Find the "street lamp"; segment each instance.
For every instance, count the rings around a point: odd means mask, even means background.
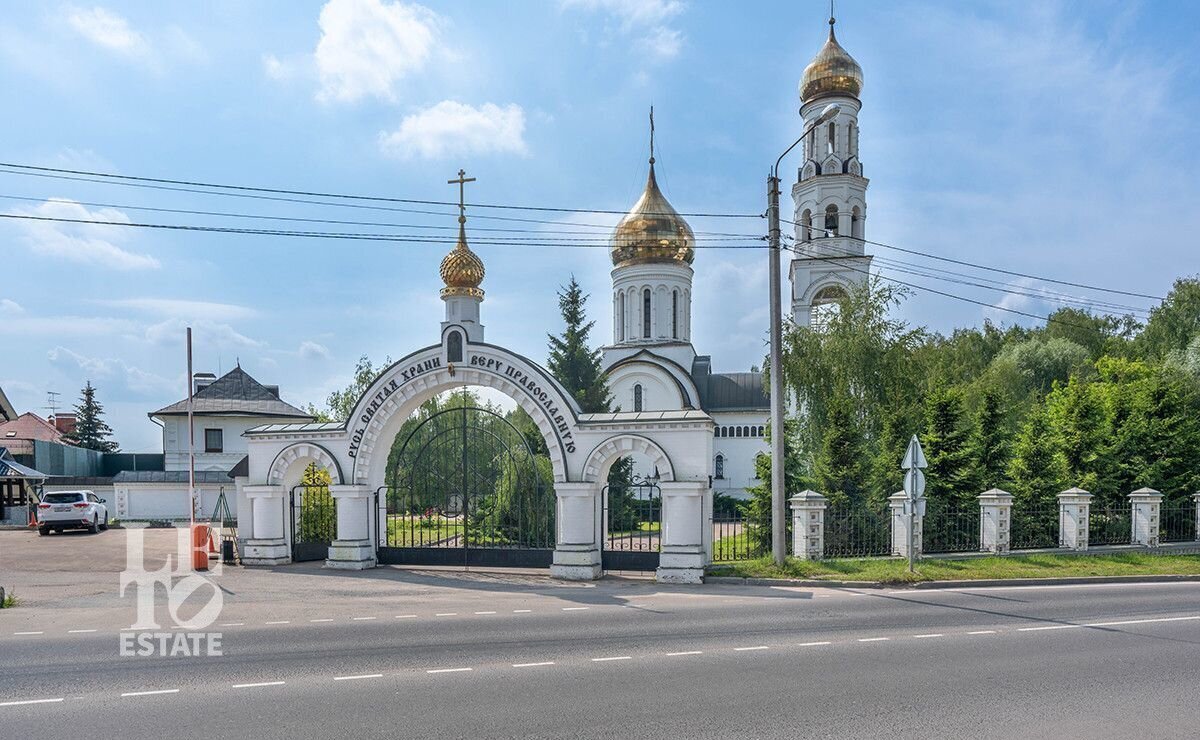
[[[772,463],[771,469],[772,553],[775,562],[779,567],[784,564],[786,547],[784,398],[782,376],[782,318],[780,260],[779,169],[782,159],[816,128],[834,118],[841,111],[841,105],[834,103],[825,107],[817,118],[792,145],[779,156],[768,177],[769,265],[770,308],[770,394],[772,439],[771,444]]]

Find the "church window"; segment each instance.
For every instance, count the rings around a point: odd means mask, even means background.
[[[741,437],[742,435],[742,429],[740,426],[734,428],[734,432],[735,432],[734,436],[737,437]]]
[[[860,207],[856,206],[852,209],[851,220],[851,237],[860,239],[863,238],[863,233],[861,213]]]
[[[641,384],[635,384],[633,389],[634,399],[634,411],[639,412],[643,411],[643,388]]]
[[[815,132],[816,126],[810,130],[807,145],[807,153],[809,158],[815,159]]]
[[[824,227],[826,236],[838,236],[838,210],[836,206],[832,204],[826,207],[825,216],[825,222]]]
[[[623,291],[619,297],[618,308],[617,325],[618,341],[624,341],[625,337],[625,313],[626,297]]]
[[[851,156],[857,156],[858,152],[857,132],[856,125],[852,122],[848,124],[848,151]]]
[[[725,460],[723,454],[719,454],[715,456],[714,473],[714,477],[717,479],[724,479],[725,467]]]
[[[643,333],[644,338],[651,338],[651,292],[649,288],[643,289],[643,309],[642,313]]]
[[[807,242],[811,240],[812,222],[812,210],[806,209],[802,214],[800,222],[801,226],[800,238],[802,242]]]
[[[831,121],[828,125],[828,130],[827,134],[828,142],[827,146],[829,155],[835,153],[836,149],[836,124]]]
[[[765,427],[763,426],[759,426],[757,436],[762,437],[764,436],[765,431]]]
[[[447,362],[463,362],[463,343],[462,334],[457,331],[451,331],[447,338]]]
[[[678,323],[679,316],[678,315],[679,292],[677,289],[672,292],[672,336],[675,340],[679,338]]]

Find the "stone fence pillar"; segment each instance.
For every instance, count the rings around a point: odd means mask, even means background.
[[[1132,530],[1131,544],[1149,547],[1159,547],[1161,503],[1163,496],[1159,491],[1145,487],[1129,494],[1132,514],[1131,519],[1131,526]]]
[[[1058,494],[1060,517],[1060,547],[1073,550],[1088,550],[1090,506],[1090,502],[1093,497],[1089,492],[1079,488],[1073,488]]]
[[[794,557],[802,559],[821,559],[824,555],[824,514],[827,504],[827,498],[811,490],[805,490],[789,499],[792,516],[793,548],[792,553]]]
[[[980,508],[980,551],[997,554],[1006,553],[1010,551],[1012,495],[996,487],[985,492],[978,497]]]
[[[329,487],[335,506],[337,526],[337,539],[330,545],[325,567],[346,570],[362,570],[377,567],[375,544],[371,540],[372,519],[377,519],[377,513],[373,509],[373,489],[366,485],[336,484]]]
[[[607,530],[607,523],[603,521],[601,491],[601,485],[597,483],[577,482],[558,482],[554,487],[556,498],[556,544],[550,572],[554,577],[569,580],[591,580],[599,578],[602,574],[601,551],[602,538]]]
[[[905,509],[909,499],[905,492],[901,491],[894,494],[888,498],[891,514],[892,555],[908,558],[910,516]],[[923,519],[925,499],[923,497],[917,501],[917,508],[916,515],[912,518],[913,532],[912,540],[914,557],[920,557],[923,551]]]
[[[704,529],[707,522],[704,516],[705,508],[705,495],[708,490],[708,481],[664,481],[658,484],[662,499],[662,522],[660,564],[656,572],[656,581],[661,582],[698,584],[703,582],[706,555]]]
[[[269,566],[291,562],[291,552],[284,522],[286,489],[281,485],[247,485],[242,488],[250,502],[252,517],[251,536],[247,538],[241,559],[242,564],[249,566],[262,565]]]

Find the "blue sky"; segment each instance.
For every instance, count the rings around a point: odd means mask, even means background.
[[[796,82],[825,37],[826,4],[818,0],[755,4],[665,0],[574,0],[504,3],[316,2],[103,3],[5,2],[0,18],[0,86],[9,105],[0,122],[0,161],[178,179],[440,200],[456,195],[445,182],[462,166],[475,178],[469,201],[620,211],[634,203],[646,176],[646,108],[656,106],[660,183],[676,207],[685,212],[761,213],[766,168],[799,133]],[[1195,272],[1200,184],[1195,123],[1200,106],[1200,6],[1189,2],[876,2],[840,0],[838,37],[865,69],[860,148],[870,186],[867,238],[1018,271],[1162,295],[1178,275]],[[0,384],[20,410],[41,410],[48,389],[74,400],[86,378],[98,386],[121,445],[130,451],[158,449],[158,430],[144,414],[183,396],[183,326],[196,328],[197,370],[227,370],[236,360],[262,381],[282,385],[285,399],[304,405],[345,384],[358,355],[395,358],[434,341],[442,312],[436,268],[446,245],[377,243],[0,222]],[[138,211],[133,206],[453,226],[449,208],[430,214],[372,212],[0,174],[0,211],[93,219],[283,227],[287,224]],[[478,246],[488,268],[484,314],[489,339],[541,360],[547,331],[558,330],[555,289],[573,273],[591,293],[597,340],[610,337],[609,263],[604,249]],[[694,343],[722,371],[761,363],[766,325],[766,264],[762,252],[705,249],[697,257]],[[903,308],[905,318],[940,330],[1014,316],[919,292]],[[522,214],[559,223],[531,224],[471,219],[470,227],[524,227],[549,235],[598,230],[614,216]],[[1040,314],[1055,308],[1041,299],[922,281],[978,300]],[[695,230],[762,234],[758,219],[693,219]],[[1038,294],[1046,285],[1021,280],[1019,289]]]

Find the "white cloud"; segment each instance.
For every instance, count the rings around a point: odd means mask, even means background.
[[[256,315],[256,311],[252,308],[235,304],[181,299],[153,298],[129,298],[127,299],[99,300],[95,302],[105,305],[130,309],[147,313],[192,320],[230,320],[250,317]]]
[[[605,14],[617,21],[621,33],[634,37],[637,45],[643,52],[662,59],[672,58],[678,55],[683,45],[684,37],[680,30],[669,25],[670,21],[682,13],[686,6],[679,0],[560,0],[560,5],[563,9]]]
[[[264,54],[262,57],[264,72],[268,78],[278,81],[283,81],[291,79],[295,75],[296,68],[293,64],[284,61],[272,54]]]
[[[199,320],[191,322],[181,318],[174,318],[149,326],[145,331],[145,339],[157,345],[183,345],[187,326],[191,326],[193,330],[194,343],[221,348],[255,348],[264,346],[262,342],[256,341],[237,331],[229,324],[206,320]]]
[[[100,358],[88,357],[61,346],[57,346],[47,353],[47,359],[53,365],[81,379],[90,379],[98,385],[108,382],[117,384],[119,388],[139,395],[157,394],[177,390],[178,383],[158,375],[128,364],[123,360],[115,358]]]
[[[22,314],[24,313],[24,308],[16,302],[10,299],[4,298],[0,298],[0,315],[12,316]]]
[[[159,261],[150,255],[134,253],[116,245],[128,239],[128,228],[114,225],[28,220],[18,221],[26,243],[37,253],[80,263],[90,264],[122,270],[156,269],[161,266]],[[50,199],[30,209],[13,209],[15,214],[46,218],[130,223],[129,217],[121,211],[109,207],[92,211],[75,201],[63,199]]]
[[[331,358],[331,353],[326,347],[316,342],[309,340],[301,341],[298,352],[301,357],[308,360],[326,360]]]
[[[93,43],[103,48],[131,57],[144,57],[152,53],[149,44],[143,35],[131,27],[125,18],[112,11],[97,5],[89,9],[77,8],[69,8],[67,14],[67,22],[78,33]]]
[[[672,58],[678,55],[683,45],[683,34],[680,30],[664,27],[657,27],[638,40],[638,47],[650,55],[664,59]]]
[[[315,51],[315,61],[320,82],[317,98],[321,101],[353,102],[369,96],[391,101],[396,99],[396,83],[424,66],[437,42],[439,20],[436,14],[421,5],[379,0],[329,0],[320,12],[319,23],[322,34]]]
[[[396,131],[380,133],[380,146],[384,153],[403,159],[418,157],[431,158],[487,153],[505,153],[526,154],[527,148],[524,139],[525,117],[523,109],[514,103],[504,107],[489,103],[475,107],[454,101],[447,100],[405,117]]]

